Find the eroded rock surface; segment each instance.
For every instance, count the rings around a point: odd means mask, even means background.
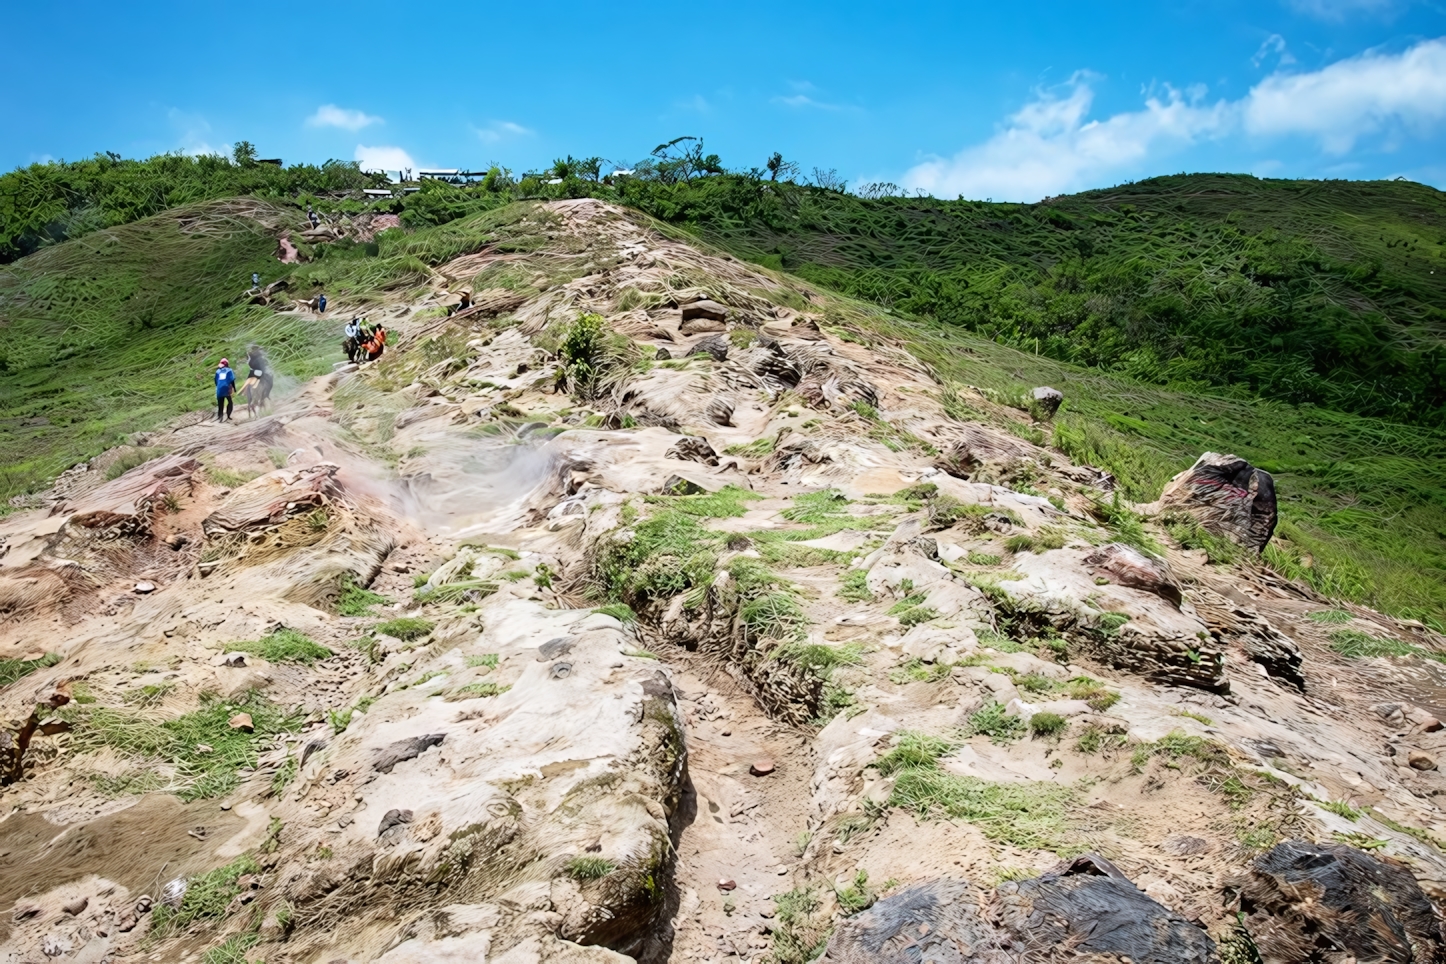
[[[63,474],[41,509],[0,517],[0,739],[18,769],[0,797],[0,961],[185,959],[224,946],[270,962],[518,962],[806,961],[989,960],[1212,961],[1251,938],[1269,960],[1332,959],[1326,942],[1369,960],[1430,960],[1440,952],[1436,901],[1446,896],[1445,732],[1433,660],[1343,656],[1330,636],[1339,629],[1439,648],[1435,634],[1357,606],[1334,609],[1260,565],[1221,563],[1180,548],[1158,524],[1124,525],[1109,475],[1008,431],[1031,401],[945,384],[857,307],[661,236],[616,208],[585,199],[526,208],[496,230],[527,233],[514,252],[490,246],[435,266],[437,291],[373,308],[395,336],[382,361],[310,381],[257,420],[220,427],[185,418],[142,441],[157,457],[107,481],[108,456]],[[1168,486],[1160,507],[1258,549],[1275,520],[1271,477],[1239,460],[1209,454]],[[616,364],[593,379],[570,378],[555,347],[583,312],[601,314]],[[501,288],[481,275],[503,267],[528,283]],[[201,916],[184,916],[207,886],[217,888]],[[1109,853],[1061,866],[1057,853]]]

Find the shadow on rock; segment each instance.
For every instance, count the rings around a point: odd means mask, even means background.
[[[941,880],[918,885],[886,899],[839,927],[820,962],[831,964],[963,964],[1002,964],[1027,959],[1114,962],[1127,959],[1142,964],[1210,964],[1219,960],[1215,945],[1204,930],[1149,898],[1105,858],[1087,854],[1035,880],[1003,883],[992,892],[977,891],[965,881]]]

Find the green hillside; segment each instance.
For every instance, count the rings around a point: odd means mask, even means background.
[[[867,339],[882,331],[906,341],[946,379],[1011,395],[1039,383],[1061,387],[1068,400],[1055,425],[1041,434],[1021,412],[1016,430],[1116,474],[1129,498],[1144,502],[1205,449],[1237,452],[1278,475],[1282,525],[1266,561],[1324,591],[1446,626],[1446,435],[1442,428],[1443,194],[1408,183],[1286,182],[1211,176],[1164,178],[1029,206],[860,197],[743,174],[672,176],[654,172],[613,186],[568,172],[560,184],[499,174],[471,189],[428,181],[420,193],[381,203],[402,213],[407,229],[382,233],[376,246],[322,245],[310,263],[283,268],[272,257],[276,225],[299,222],[301,200],[208,202],[49,246],[0,269],[0,489],[7,496],[42,487],[56,472],[176,413],[205,408],[215,358],[265,340],[283,374],[305,378],[337,359],[335,327],[240,304],[251,271],[288,272],[300,294],[323,285],[336,303],[363,303],[427,284],[427,268],[488,243],[551,258],[529,198],[593,195],[624,202],[733,253],[850,297],[826,319]],[[488,283],[525,285],[530,270]],[[326,203],[358,210],[360,197]],[[559,253],[558,273],[576,269]]]
[[[945,321],[1044,356],[1114,371],[1145,382],[1268,397],[1388,418],[1437,425],[1446,415],[1446,194],[1411,182],[1276,181],[1229,175],[1180,175],[1028,205],[893,197],[873,199],[728,175],[680,183],[624,182],[624,200],[744,256],[904,313]]]

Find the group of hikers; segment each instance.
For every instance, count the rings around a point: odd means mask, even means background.
[[[369,327],[364,318],[358,316],[353,318],[345,327],[344,332],[343,348],[349,362],[375,361],[384,353],[388,333],[381,322]]]
[[[231,367],[228,359],[222,358],[213,376],[217,406],[216,422],[231,421],[235,395],[240,394],[245,398],[248,411],[253,415],[267,403],[272,390],[274,377],[264,351],[256,344],[249,346],[247,358],[248,376],[238,389],[236,373]]]
[[[254,415],[263,409],[268,402],[273,388],[273,374],[264,350],[258,345],[249,346],[247,357],[248,375],[238,386],[238,376],[227,358],[221,358],[213,374],[217,407],[216,422],[232,421],[235,395],[243,396],[249,414]],[[388,333],[383,323],[369,325],[363,317],[357,315],[345,325],[343,349],[349,362],[377,361],[384,352]],[[253,273],[253,285],[259,283],[259,278]],[[324,305],[324,295],[318,300]]]

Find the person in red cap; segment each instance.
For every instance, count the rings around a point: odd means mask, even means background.
[[[233,404],[233,396],[235,389],[235,372],[230,368],[228,359],[222,357],[214,374],[217,405],[217,422],[231,420]]]

